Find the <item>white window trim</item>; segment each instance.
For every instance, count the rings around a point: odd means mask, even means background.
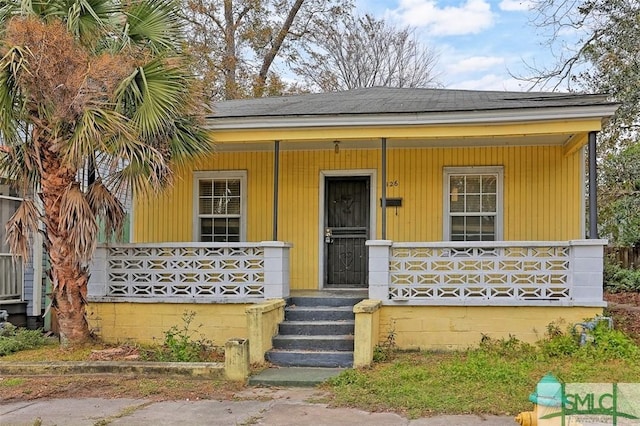
[[[450,214],[449,191],[449,179],[451,175],[476,174],[497,174],[498,178],[496,188],[496,210],[495,233],[495,240],[500,242],[503,238],[504,195],[503,187],[504,177],[504,166],[474,166],[472,167],[444,167],[443,172],[443,241],[451,241],[450,230]]]
[[[193,197],[192,213],[193,241],[197,242],[200,241],[199,210],[199,180],[205,179],[209,180],[214,179],[240,179],[241,200],[240,217],[240,242],[246,242],[247,212],[247,170],[228,170],[226,171],[199,171],[193,173]]]

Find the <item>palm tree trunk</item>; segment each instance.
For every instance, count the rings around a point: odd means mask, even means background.
[[[60,227],[61,217],[61,205],[62,195],[75,180],[76,171],[62,163],[60,156],[57,152],[51,150],[51,143],[43,143],[41,150],[42,165],[41,176],[41,187],[47,239],[45,244],[49,255],[52,284],[52,308],[55,312],[59,323],[60,338],[62,345],[72,345],[86,341],[90,335],[86,315],[86,299],[88,279],[88,268],[75,262],[74,250],[67,232]]]

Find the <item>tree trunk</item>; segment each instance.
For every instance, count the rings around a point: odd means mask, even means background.
[[[66,231],[60,228],[62,195],[75,180],[76,171],[62,163],[59,154],[51,149],[52,143],[48,141],[41,141],[41,156],[42,160],[41,181],[41,194],[44,210],[44,222],[47,232],[46,246],[50,262],[52,285],[52,307],[56,314],[59,324],[60,337],[62,345],[71,345],[81,343],[87,340],[90,334],[86,317],[86,299],[88,279],[88,268],[78,263]]]
[[[235,36],[236,28],[233,17],[233,4],[232,0],[224,0],[225,51],[222,63],[225,82],[225,99],[229,100],[238,98],[238,91],[236,73],[237,75],[237,66],[236,43]]]
[[[296,0],[289,12],[271,47],[264,57],[261,68],[254,84],[254,97],[262,97],[264,94],[268,73],[271,66],[281,48],[284,41],[290,29],[299,10],[304,2],[304,0]]]

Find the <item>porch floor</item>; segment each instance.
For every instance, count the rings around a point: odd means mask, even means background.
[[[357,289],[350,288],[346,289],[340,289],[306,290],[290,290],[290,297],[351,297],[358,298],[356,297],[367,298],[368,296],[368,289]]]

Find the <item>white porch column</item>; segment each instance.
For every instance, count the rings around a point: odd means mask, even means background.
[[[263,241],[260,244],[264,251],[264,296],[266,299],[281,298],[287,298],[290,294],[290,271],[289,252],[292,244],[279,241]]]
[[[607,306],[603,299],[603,271],[604,247],[608,240],[594,239],[589,240],[574,240],[569,242],[571,251],[570,255],[571,269],[572,298],[576,304],[590,306]]]
[[[88,283],[87,294],[88,296],[99,297],[103,297],[107,295],[108,268],[107,261],[108,248],[104,246],[98,246],[95,251],[92,260],[90,268],[90,275]]]
[[[369,261],[368,265],[369,285],[369,299],[373,299],[385,301],[389,299],[389,294],[390,274],[389,269],[392,241],[390,240],[369,240],[365,242],[369,249]]]

